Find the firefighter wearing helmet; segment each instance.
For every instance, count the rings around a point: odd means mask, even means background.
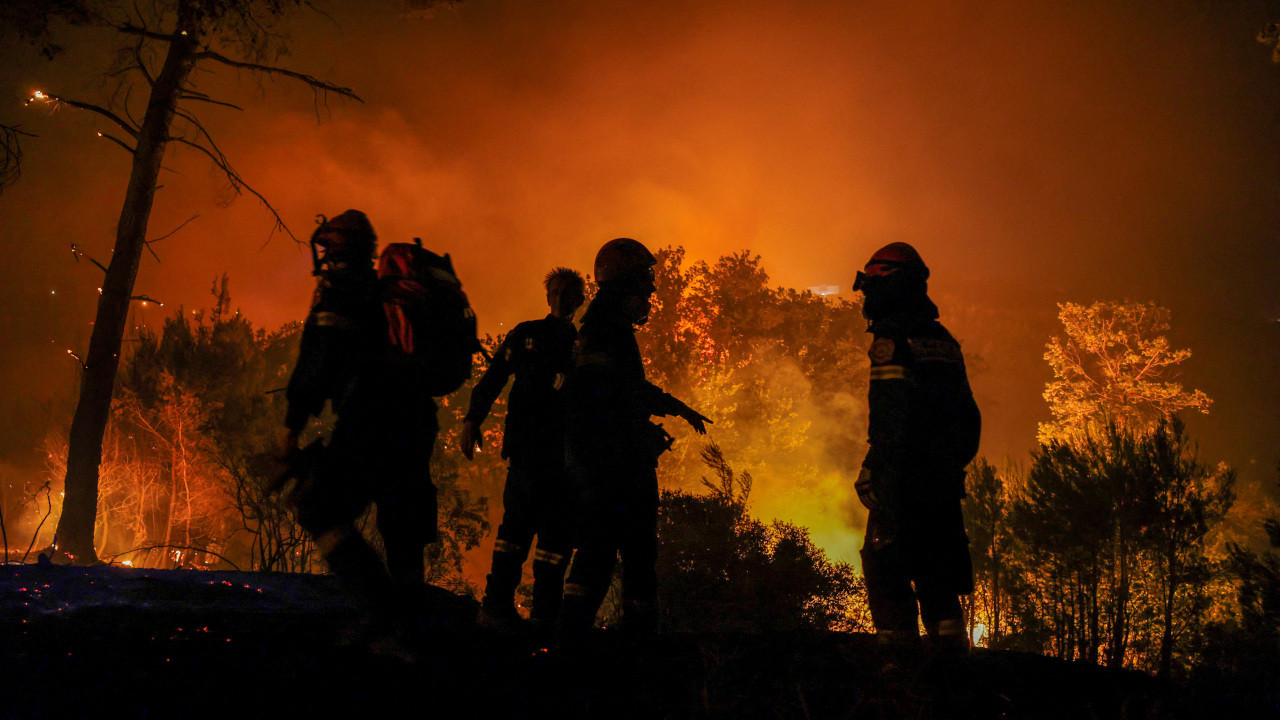
[[[862,555],[869,604],[878,639],[887,644],[910,647],[918,643],[917,610],[933,646],[944,652],[967,653],[969,645],[959,596],[973,591],[972,568],[961,508],[966,466],[977,453],[980,430],[980,414],[970,389],[960,345],[938,321],[939,311],[926,292],[929,270],[913,246],[898,241],[877,251],[858,275],[853,289],[864,292],[863,312],[874,338],[870,348],[869,449],[855,487],[861,500],[870,511]]]
[[[288,408],[281,436],[281,457],[291,468],[280,478],[296,477],[299,483],[289,498],[295,503],[299,523],[312,537],[331,570],[370,593],[377,610],[393,614],[405,598],[414,596],[424,581],[424,547],[436,536],[436,495],[428,470],[438,426],[432,397],[415,379],[389,367],[387,360],[387,322],[372,261],[378,240],[365,213],[350,209],[333,218],[321,218],[311,242],[318,288],[303,328],[298,358],[286,390]],[[327,447],[319,439],[300,451],[299,438],[314,416],[319,416],[328,401],[337,417]],[[385,548],[386,565],[354,525],[370,503],[377,504],[377,526]]]
[[[569,480],[577,501],[576,554],[566,583],[559,628],[563,638],[572,638],[588,631],[607,592],[619,557],[623,564],[623,629],[647,634],[656,628],[656,579],[658,491],[656,469],[659,456],[670,446],[671,438],[651,417],[672,415],[684,419],[700,434],[711,421],[647,380],[634,328],[647,320],[653,291],[655,258],[641,242],[620,237],[603,245],[595,259],[595,275],[600,289],[584,315],[574,353],[574,366],[565,385],[568,413],[566,445]]]

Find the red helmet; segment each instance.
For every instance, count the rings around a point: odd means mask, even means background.
[[[909,244],[902,242],[893,242],[876,251],[868,261],[863,272],[859,272],[853,290],[860,290],[868,278],[890,275],[901,270],[916,276],[923,281],[929,278],[929,270],[916,250]]]
[[[631,238],[617,238],[606,243],[599,251],[595,259],[594,270],[597,282],[603,285],[627,285],[632,284],[649,291],[653,291],[655,257],[643,244]]]

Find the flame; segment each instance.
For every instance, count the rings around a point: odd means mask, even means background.
[[[971,638],[972,642],[975,647],[985,647],[988,637],[988,630],[984,623],[975,623],[972,631]]]

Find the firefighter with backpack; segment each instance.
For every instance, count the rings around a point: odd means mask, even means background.
[[[396,594],[394,589],[419,587],[424,581],[424,547],[436,539],[436,492],[430,476],[430,462],[438,429],[434,397],[457,390],[469,373],[472,352],[478,349],[474,317],[448,260],[409,243],[389,244],[381,255],[377,272],[372,265],[377,238],[366,216],[355,209],[322,221],[311,239],[317,288],[303,331],[298,359],[287,389],[288,409],[281,444],[286,463],[306,453],[298,449],[300,433],[329,400],[337,417],[330,439],[293,495],[298,519],[334,573],[362,585],[384,599]],[[377,506],[377,526],[385,547],[386,565],[354,525],[371,503]],[[321,448],[317,440],[307,451]]]
[[[571,553],[564,445],[565,408],[561,388],[571,368],[577,331],[571,319],[585,299],[585,281],[578,272],[560,266],[545,277],[546,299],[551,311],[545,318],[519,323],[505,336],[486,372],[473,389],[460,436],[463,454],[470,460],[483,439],[479,429],[501,391],[514,374],[502,442],[502,457],[510,462],[503,495],[503,516],[498,531],[479,618],[480,625],[506,631],[519,629],[521,622],[513,600],[535,535],[538,539],[533,564],[533,604],[530,618],[539,634],[551,632],[559,612],[565,576]]]
[[[574,367],[564,388],[568,396],[567,455],[570,481],[578,500],[575,545],[577,549],[566,585],[559,625],[562,640],[571,640],[588,631],[607,592],[619,557],[623,565],[623,630],[645,634],[656,629],[656,578],[658,490],[656,472],[659,456],[670,447],[671,437],[649,417],[672,415],[684,419],[698,432],[705,435],[708,419],[647,380],[634,329],[647,321],[654,287],[656,259],[643,244],[627,237],[607,242],[596,255],[594,270],[599,289],[583,318],[574,354]]]

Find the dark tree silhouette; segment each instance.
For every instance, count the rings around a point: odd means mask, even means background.
[[[0,192],[20,180],[22,155],[21,138],[26,137],[35,137],[30,133],[26,132],[15,126],[0,124]]]
[[[704,447],[701,459],[716,477],[702,480],[707,494],[663,491],[659,521],[659,574],[662,579],[661,606],[663,625],[673,631],[751,632],[810,630],[867,630],[863,582],[848,564],[831,562],[812,542],[806,529],[780,521],[767,525],[750,517],[746,509],[752,483],[750,474],[734,472],[715,443]]]
[[[74,0],[46,0],[5,4],[0,18],[52,60],[60,53],[50,30],[59,21],[115,33],[123,42],[117,61],[103,76],[116,82],[117,90],[104,105],[69,98],[57,92],[38,91],[31,101],[69,106],[103,117],[112,128],[98,134],[132,154],[133,161],[110,263],[106,268],[88,352],[84,358],[79,397],[71,428],[63,508],[56,531],[58,554],[78,563],[96,562],[93,539],[99,466],[130,302],[141,298],[133,291],[143,251],[150,249],[146,234],[166,148],[175,142],[207,157],[225,176],[234,193],[248,192],[263,202],[274,218],[276,228],[288,231],[275,209],[242,178],[191,107],[202,104],[241,109],[198,90],[192,74],[199,65],[215,65],[299,82],[313,89],[319,102],[331,94],[358,99],[350,89],[270,64],[284,49],[284,37],[275,30],[278,22],[292,11],[311,5],[303,0],[161,0],[151,3],[93,3]],[[134,91],[146,100],[140,117],[135,114]]]

